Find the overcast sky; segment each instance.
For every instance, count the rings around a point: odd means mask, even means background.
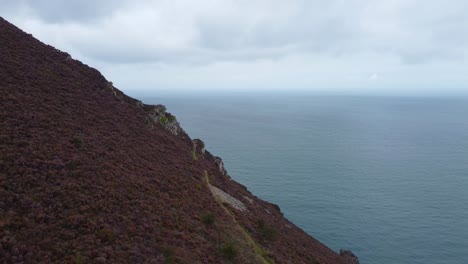
[[[119,88],[125,91],[139,90],[228,89],[246,90],[251,89],[269,90],[292,89],[331,91],[422,93],[468,92],[468,0],[462,0],[320,0],[137,0],[0,0],[0,15],[42,41],[68,52],[74,57],[98,69]]]

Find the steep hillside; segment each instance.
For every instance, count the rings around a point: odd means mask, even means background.
[[[0,263],[309,263],[336,264],[357,263],[357,259],[347,250],[339,255],[305,233],[283,217],[278,206],[258,199],[243,186],[232,180],[223,168],[222,161],[205,150],[202,140],[192,140],[180,127],[175,117],[165,111],[165,107],[146,105],[125,95],[117,89],[96,70],[74,59],[70,55],[40,42],[0,17]]]

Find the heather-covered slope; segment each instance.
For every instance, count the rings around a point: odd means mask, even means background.
[[[158,106],[144,105],[120,92],[97,71],[73,59],[67,54],[42,43],[0,18],[0,263],[252,263],[354,263],[355,259],[347,253],[340,256],[302,231],[282,216],[278,207],[255,197],[242,186],[231,180],[222,167],[222,161],[205,150],[202,141],[193,141],[179,128],[176,120]]]

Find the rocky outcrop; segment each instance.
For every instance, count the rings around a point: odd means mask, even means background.
[[[206,151],[205,147],[205,143],[200,139],[194,139],[193,141],[192,139],[193,147],[195,152],[201,154],[203,156],[205,155]]]
[[[186,139],[189,137],[186,133],[181,127],[176,117],[170,113],[166,111],[166,107],[162,104],[152,105],[147,105],[138,100],[129,97],[124,94],[114,86],[112,82],[107,82],[107,87],[117,99],[123,103],[128,103],[136,107],[144,110],[147,114],[145,118],[144,122],[151,127],[159,126],[170,132],[172,134]]]
[[[214,162],[218,167],[219,171],[224,175],[228,174],[227,173],[226,169],[225,171],[223,160],[219,157],[214,157]]]
[[[158,104],[159,105],[149,106],[145,106],[146,108],[150,108],[150,110],[146,112],[148,113],[149,117],[154,123],[159,125],[172,134],[176,136],[178,136],[182,134],[186,134],[184,130],[181,127],[175,116],[170,113],[166,112],[166,108],[164,105]]]
[[[220,201],[221,203],[225,203],[230,205],[232,207],[240,211],[246,211],[247,209],[245,205],[240,201],[229,194],[218,188],[212,185],[208,185],[214,197]]]
[[[352,264],[360,264],[358,257],[353,253],[349,250],[345,250],[341,249],[340,252],[340,256],[341,256],[346,259],[347,263]]]
[[[229,175],[227,173],[226,169],[225,169],[223,160],[219,157],[218,156],[214,156],[209,152],[205,149],[205,144],[202,140],[198,139],[194,139],[193,141],[192,139],[194,157],[197,157],[197,160],[199,156],[207,159],[217,166],[219,171],[221,172],[223,176],[227,176],[230,179]]]

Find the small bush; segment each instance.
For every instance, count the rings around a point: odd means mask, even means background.
[[[160,117],[159,120],[160,124],[162,125],[166,124],[168,120],[166,116],[164,116],[164,115]]]
[[[227,242],[220,248],[220,252],[222,256],[229,260],[233,260],[237,257],[238,253],[239,253],[237,248],[236,247],[233,242]]]
[[[165,258],[165,263],[169,264],[170,263],[174,263],[174,249],[171,247],[167,247],[169,248],[165,248],[162,253]]]
[[[171,115],[168,116],[168,121],[170,122],[174,122],[176,120],[175,116]]]
[[[310,256],[306,256],[307,259],[310,263],[315,264],[322,264],[314,258],[315,257],[308,255]]]
[[[265,223],[264,220],[259,220],[257,223],[258,230],[260,234],[263,238],[267,240],[271,240],[275,239],[277,235],[277,231],[271,226]]]
[[[98,231],[97,230],[96,236],[104,242],[112,242],[114,239],[114,234],[112,230],[110,229],[102,229]]]
[[[80,161],[72,160],[68,162],[65,165],[65,169],[71,171],[78,169],[82,164]]]
[[[74,138],[70,140],[70,144],[71,143],[77,148],[81,148],[83,147],[83,143],[81,139],[79,137],[75,136],[76,137],[72,137]]]
[[[206,213],[208,214],[204,214],[201,218],[202,223],[208,226],[209,225],[213,225],[215,221],[215,216],[211,213]]]
[[[72,263],[75,264],[85,264],[86,262],[86,258],[81,255],[80,253],[76,253],[76,254],[72,259]]]

